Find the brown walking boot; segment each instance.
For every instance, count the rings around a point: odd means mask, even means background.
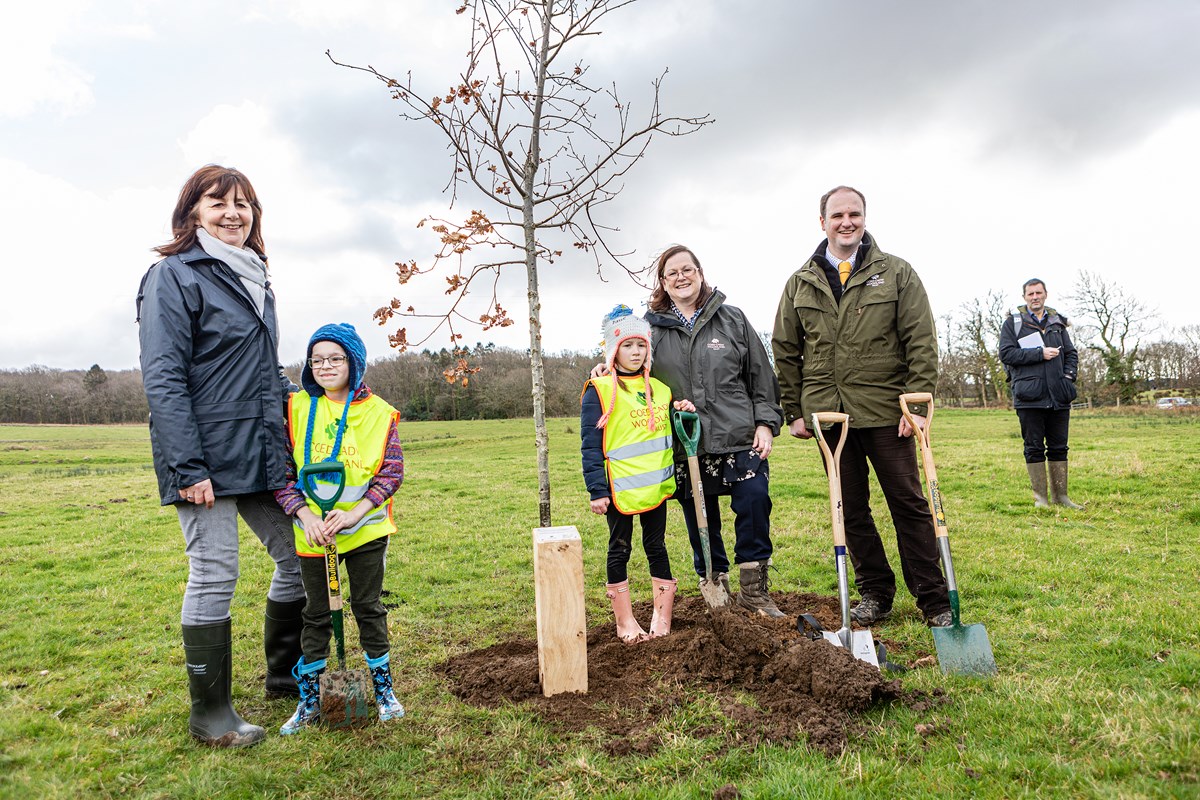
[[[779,610],[768,594],[768,577],[769,561],[755,561],[740,564],[740,590],[737,597],[738,604],[742,607],[755,612],[759,615],[776,618],[782,618],[787,616]]]

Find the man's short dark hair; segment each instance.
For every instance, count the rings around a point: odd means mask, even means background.
[[[1042,285],[1044,290],[1046,289],[1045,283],[1042,279],[1036,278],[1031,278],[1024,283],[1022,287],[1022,296],[1031,285],[1039,284]]]
[[[822,219],[825,218],[827,202],[832,195],[840,191],[849,191],[854,193],[862,200],[864,214],[865,213],[866,203],[865,197],[862,192],[852,187],[844,185],[840,185],[830,190],[823,195],[820,200],[820,215]]]

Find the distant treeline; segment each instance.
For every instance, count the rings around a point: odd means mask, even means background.
[[[376,393],[400,410],[407,420],[441,420],[515,418],[532,416],[531,382],[528,352],[479,344],[466,355],[472,367],[480,368],[463,386],[460,380],[449,384],[443,374],[460,357],[447,350],[404,353],[371,362],[366,381]],[[149,415],[139,370],[106,370],[97,364],[86,370],[60,370],[37,365],[22,369],[0,371],[0,423],[53,424],[145,423]],[[591,367],[601,359],[599,353],[565,353],[544,356],[547,389],[546,413],[554,417],[578,414],[580,393]],[[300,364],[285,369],[294,382],[300,383]]]
[[[441,420],[518,418],[532,415],[530,368],[527,351],[478,344],[462,355],[446,350],[403,353],[371,362],[366,382],[409,420]],[[145,423],[148,413],[139,370],[106,371],[98,364],[86,370],[61,370],[40,366],[0,371],[0,423],[52,424]],[[938,395],[947,406],[1004,406],[1009,402],[1008,387],[996,354],[996,340],[993,325],[971,325],[969,317],[946,318],[940,324],[941,348]],[[1141,402],[1150,402],[1155,395],[1174,394],[1195,398],[1200,385],[1200,347],[1191,336],[1143,345],[1132,354]],[[577,415],[582,387],[592,366],[600,361],[600,353],[565,352],[544,357],[547,390],[546,413],[551,416]],[[1111,362],[1083,336],[1075,341],[1080,353],[1078,384],[1080,401],[1100,405],[1116,405],[1120,388],[1113,380]],[[464,355],[476,371],[466,383],[448,382],[443,374]],[[286,368],[293,381],[299,383],[300,365]]]

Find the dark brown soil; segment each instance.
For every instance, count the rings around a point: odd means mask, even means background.
[[[837,629],[840,617],[836,598],[812,594],[774,594],[777,604],[791,615],[779,621],[757,616],[736,607],[711,614],[699,596],[678,597],[671,635],[630,646],[618,641],[612,620],[588,630],[588,693],[541,696],[536,640],[520,638],[451,658],[439,667],[457,698],[471,704],[492,708],[508,701],[534,708],[545,719],[566,730],[578,731],[593,725],[608,735],[607,749],[614,755],[652,752],[660,743],[657,726],[683,703],[706,694],[714,698],[727,721],[709,720],[681,733],[697,737],[724,736],[731,746],[752,746],[761,742],[783,743],[798,740],[831,756],[842,752],[856,727],[855,718],[875,705],[902,699],[917,710],[927,710],[942,700],[905,692],[898,681],[823,640],[811,641],[797,631],[795,613],[811,613],[828,629]],[[649,602],[634,605],[636,615],[646,628],[652,611]]]

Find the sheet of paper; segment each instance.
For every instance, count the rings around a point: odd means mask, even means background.
[[[1022,349],[1031,348],[1037,348],[1044,347],[1044,341],[1040,332],[1034,332],[1018,339],[1018,344]]]

